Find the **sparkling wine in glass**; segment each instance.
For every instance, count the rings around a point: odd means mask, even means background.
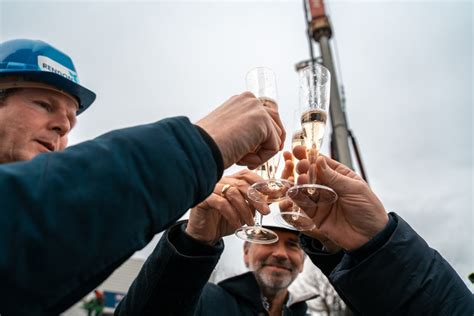
[[[275,220],[281,224],[290,227],[295,228],[300,231],[305,231],[312,230],[315,226],[314,221],[297,205],[289,200],[288,202],[280,203],[280,212],[275,215]],[[300,118],[301,112],[299,109],[294,113],[293,128],[294,131],[292,137],[291,148],[293,149],[297,146],[305,146],[304,133],[301,127]],[[292,159],[294,164],[293,179],[297,178],[296,166],[297,160],[293,155]]]
[[[287,191],[287,196],[301,207],[311,207],[318,203],[334,203],[337,199],[337,195],[334,190],[328,187],[317,183],[317,168],[316,161],[323,141],[328,114],[330,95],[330,73],[328,69],[321,65],[317,64],[313,64],[303,69],[300,73],[300,105],[302,110],[301,119],[301,126],[303,134],[304,144],[307,151],[307,157],[309,164],[308,176],[309,180],[309,184],[296,185]]]
[[[271,203],[280,201],[286,198],[286,194],[288,190],[292,185],[290,181],[283,179],[277,179],[276,174],[281,158],[281,153],[278,153],[263,164],[267,173],[265,179],[254,184],[248,189],[248,196],[252,201],[262,203]],[[247,89],[260,99],[264,106],[277,108],[277,99],[276,78],[274,73],[271,69],[264,67],[258,67],[249,71],[246,76],[246,83]]]

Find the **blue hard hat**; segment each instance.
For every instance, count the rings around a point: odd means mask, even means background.
[[[0,79],[13,76],[25,81],[44,83],[73,96],[78,100],[79,106],[77,114],[81,113],[85,110],[92,104],[96,97],[95,93],[80,85],[76,70],[70,57],[52,46],[42,41],[25,39],[16,39],[0,43]]]

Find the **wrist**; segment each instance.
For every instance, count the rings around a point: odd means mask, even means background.
[[[318,241],[321,245],[322,246],[322,250],[329,253],[335,253],[339,252],[342,248],[334,243],[334,242],[315,230],[310,230],[312,231],[306,231],[302,232],[302,234],[308,236],[308,237]]]
[[[215,131],[212,125],[207,124],[207,123],[206,119],[203,119],[194,124],[197,126],[205,132],[214,143],[216,146],[221,156],[223,167],[225,169],[231,166],[234,162],[235,161],[229,161],[232,160],[228,157],[230,156],[226,150],[227,147],[225,143],[225,140],[220,137],[219,138],[219,133]]]
[[[220,148],[213,138],[200,126],[198,124],[194,124],[200,133],[203,139],[207,144],[211,150],[213,156],[217,166],[217,181],[222,177],[224,169],[224,161],[222,153]]]
[[[389,217],[387,213],[383,210],[378,217],[373,219],[370,225],[365,228],[365,230],[356,236],[353,236],[348,245],[343,247],[345,251],[353,251],[360,248],[369,243],[378,235],[384,230],[387,225],[389,221]]]
[[[382,230],[381,230],[374,236],[368,241],[359,247],[348,251],[351,256],[357,262],[359,262],[373,253],[383,246],[390,238],[397,226],[397,223],[393,216],[387,214],[387,221],[384,226]]]
[[[213,238],[201,233],[202,230],[196,229],[191,225],[188,224],[185,230],[185,232],[188,236],[197,241],[203,244],[213,246],[219,241],[214,239]]]

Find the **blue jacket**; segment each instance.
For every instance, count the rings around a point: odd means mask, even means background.
[[[446,260],[435,250],[429,247],[427,243],[400,217],[394,213],[389,213],[389,222],[384,230],[377,235],[367,244],[352,253],[329,255],[322,251],[319,244],[308,238],[303,237],[303,247],[314,264],[321,267],[322,271],[326,274],[340,296],[356,315],[474,315],[474,297],[467,287]]]
[[[210,194],[222,171],[208,138],[185,117],[163,120],[153,124],[115,131],[57,153],[41,154],[31,161],[12,163],[0,165],[0,312],[1,316],[14,315],[56,315],[77,301],[97,286],[133,253],[147,244],[154,234],[165,229],[173,223],[185,212]]]
[[[242,316],[263,316],[268,314],[264,307],[259,286],[252,272],[245,273],[225,280],[217,284],[207,282],[224,248],[224,244],[222,240],[214,246],[205,245],[195,240],[184,232],[185,225],[178,223],[166,231],[166,232],[142,268],[139,275],[133,283],[128,293],[116,309],[115,315],[122,316],[165,316],[169,315],[180,316],[205,316],[209,315]],[[307,305],[304,301],[296,301],[284,307],[282,316],[306,316]]]

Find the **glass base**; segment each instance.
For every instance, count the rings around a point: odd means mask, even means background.
[[[250,186],[247,193],[248,196],[252,201],[262,203],[270,203],[282,201],[286,198],[287,192],[293,185],[290,181],[282,179],[273,179],[271,180],[266,180],[257,182]]]
[[[302,185],[298,185],[293,187],[287,191],[287,197],[291,199],[295,204],[302,208],[309,207],[309,208],[313,207],[317,204],[321,203],[326,204],[331,204],[336,201],[338,197],[335,191],[327,186],[316,184],[306,184]]]
[[[271,230],[264,228],[260,226],[245,226],[240,228],[235,231],[235,235],[239,238],[252,243],[269,244],[277,242],[279,238],[277,234]]]
[[[307,231],[311,230],[316,227],[315,223],[313,221],[309,216],[302,212],[294,211],[290,212],[283,212],[276,214],[274,218],[278,222],[282,225],[287,227],[296,229],[299,231]]]

